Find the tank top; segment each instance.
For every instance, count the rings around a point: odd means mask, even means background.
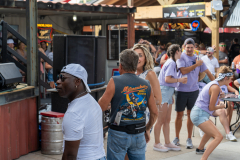
[[[143,79],[146,79],[146,77],[149,71],[151,71],[151,69],[147,70],[146,70],[142,73],[138,75],[137,76]]]
[[[209,90],[212,85],[217,84],[219,87],[219,83],[218,82],[214,80],[215,81],[212,81],[205,86],[200,93],[195,104],[198,107],[207,112],[208,112],[211,116],[214,111],[210,111],[209,108],[210,99]],[[220,94],[219,93],[215,106],[216,106],[218,102]]]
[[[113,76],[114,83],[115,85],[115,93],[112,99],[111,104],[111,108],[110,123],[114,125],[114,121],[116,117],[116,115],[120,116],[120,122],[119,126],[124,126],[133,124],[137,124],[141,123],[146,122],[146,117],[145,113],[148,101],[151,93],[151,89],[149,81],[140,78],[134,74],[128,73],[126,73],[119,76]]]

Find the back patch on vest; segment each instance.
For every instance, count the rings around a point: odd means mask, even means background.
[[[137,87],[129,86],[125,86],[122,92],[121,92],[126,98],[126,99],[122,101],[119,109],[117,111],[122,113],[121,117],[121,121],[133,121],[144,120],[145,118],[145,112],[147,105],[147,92],[148,86],[144,85],[141,85]]]

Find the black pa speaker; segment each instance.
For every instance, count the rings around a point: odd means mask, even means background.
[[[0,65],[0,89],[7,88],[13,84],[16,83],[22,82],[22,76],[18,68],[15,64],[16,63],[3,63],[1,64]]]
[[[57,81],[57,75],[60,74],[62,68],[66,65],[72,63],[76,63],[82,65],[86,70],[88,74],[88,84],[90,88],[96,88],[105,85],[105,72],[106,54],[107,56],[106,49],[106,37],[87,36],[69,35],[54,35],[53,38],[53,52],[54,56],[53,67],[53,71],[54,81]]]

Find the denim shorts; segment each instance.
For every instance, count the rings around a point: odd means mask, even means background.
[[[201,123],[205,123],[204,122],[209,120],[210,114],[196,106],[194,106],[191,111],[190,116],[192,122],[195,126],[199,126]]]
[[[162,96],[162,103],[160,104],[169,103],[167,104],[172,104],[173,103],[172,98],[172,97],[174,93],[174,89],[176,88],[167,86],[160,85]]]

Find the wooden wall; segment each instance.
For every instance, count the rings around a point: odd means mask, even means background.
[[[30,152],[38,150],[38,126],[37,115],[36,98],[30,98],[18,101],[4,105],[0,106],[0,160],[8,160],[15,159]]]

